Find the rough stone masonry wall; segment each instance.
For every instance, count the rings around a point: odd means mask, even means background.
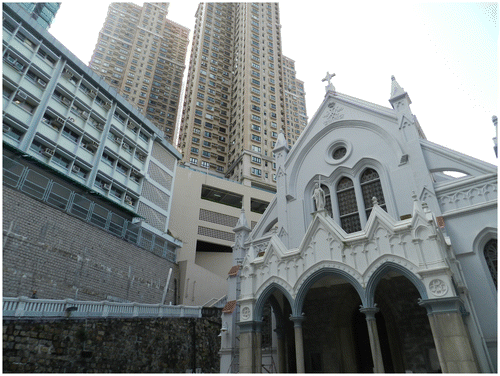
[[[170,267],[173,269],[166,302],[174,304],[174,279],[179,279],[179,269],[177,265],[150,252],[96,227],[4,185],[3,190],[3,297],[32,296],[32,290],[37,290],[38,298],[57,299],[71,298],[81,300],[101,301],[113,296],[128,301],[144,303],[160,303]]]
[[[220,318],[189,319],[185,318],[163,318],[159,319],[119,319],[79,320],[68,319],[56,321],[3,321],[3,372],[30,373],[150,373],[185,373],[187,369],[200,368],[203,373],[218,373],[220,341],[218,335],[220,331]],[[197,361],[193,367],[193,356]]]

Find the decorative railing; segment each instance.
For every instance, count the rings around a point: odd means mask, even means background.
[[[106,301],[78,301],[71,299],[60,300],[42,299],[34,299],[22,296],[13,298],[7,297],[3,297],[3,318],[96,318],[117,317],[121,318],[134,317],[173,317],[198,318],[202,317],[202,307],[198,306],[165,305],[159,304],[131,303],[122,303]]]

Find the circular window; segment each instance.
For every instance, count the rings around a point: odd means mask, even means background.
[[[350,142],[344,139],[337,139],[329,145],[329,147],[325,151],[324,157],[326,162],[333,165],[337,165],[342,163],[349,157],[352,152],[352,146]]]
[[[337,148],[333,151],[332,157],[333,155],[333,159],[338,160],[342,159],[347,153],[347,151],[346,147],[342,146]]]

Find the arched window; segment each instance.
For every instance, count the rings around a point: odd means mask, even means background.
[[[329,188],[325,185],[322,184],[321,187],[323,190],[325,194],[325,208],[327,212],[330,217],[333,217],[332,210],[332,205],[330,192]]]
[[[347,177],[343,177],[337,184],[337,196],[341,223],[341,227],[348,233],[356,232],[361,230],[361,225],[357,203],[355,193],[353,181]]]
[[[363,172],[360,178],[360,182],[366,214],[366,218],[368,219],[370,215],[373,205],[373,196],[378,200],[378,205],[386,211],[385,199],[383,194],[382,187],[378,173],[374,169],[368,168]]]
[[[488,267],[495,286],[497,289],[497,239],[491,239],[485,244],[484,249],[484,254],[486,261]]]

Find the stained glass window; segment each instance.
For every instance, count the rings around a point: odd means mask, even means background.
[[[492,278],[496,288],[497,286],[497,239],[490,239],[486,244],[484,248],[484,255]]]
[[[323,190],[325,194],[325,208],[327,212],[330,217],[333,217],[332,212],[332,208],[331,197],[329,188],[325,185],[322,184],[321,187]]]
[[[341,223],[341,227],[348,233],[356,232],[361,230],[361,224],[355,194],[353,181],[345,176],[337,183],[337,196]]]
[[[360,180],[366,214],[366,218],[368,219],[370,215],[373,205],[373,196],[378,200],[378,205],[386,211],[385,199],[383,193],[379,175],[374,169],[368,168],[362,173]]]

